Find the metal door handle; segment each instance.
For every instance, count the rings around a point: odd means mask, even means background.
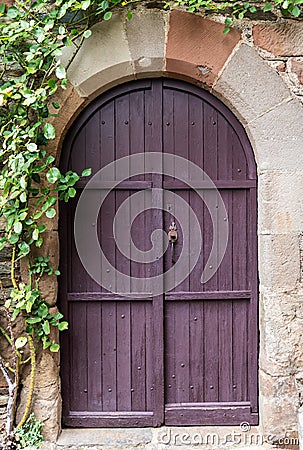
[[[170,226],[169,225],[168,238],[170,243],[173,244],[177,242],[178,237],[177,230],[175,222],[172,222]]]

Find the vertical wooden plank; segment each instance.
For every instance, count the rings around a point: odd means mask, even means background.
[[[130,118],[130,154],[143,153],[145,150],[145,126],[149,128],[153,125],[146,124],[145,112],[144,91],[136,91],[130,94],[129,110]],[[144,251],[148,250],[150,247],[150,236],[153,230],[152,227],[152,223],[148,222],[147,219],[148,213],[144,212],[144,213],[139,214],[132,225],[131,239],[133,240],[134,244],[139,250]],[[148,200],[150,200],[150,192],[146,191],[142,191],[142,196],[136,198],[135,200],[130,197],[130,213],[132,218],[133,212],[140,202],[139,208],[143,211],[145,207],[151,206]],[[134,261],[133,255],[131,252],[131,260],[130,269],[132,276],[144,279],[146,275],[146,267],[144,263]],[[142,174],[132,178],[134,180],[145,180],[144,165],[142,165]],[[133,291],[132,283],[130,284],[131,291]]]
[[[130,98],[129,93],[120,97],[115,100],[115,134],[116,156],[117,159],[130,155],[130,109],[129,102]],[[123,221],[119,220],[115,221],[115,232],[118,240],[123,240],[128,243],[126,247],[127,254],[130,255],[130,237],[128,234],[128,228],[124,224],[130,224],[130,207],[128,208],[128,217],[123,217]],[[116,257],[115,266],[118,271],[130,276],[130,269],[131,271],[130,259],[125,256],[116,248]],[[127,293],[131,291],[130,284],[130,280],[118,276],[116,280],[116,292]],[[126,202],[130,195],[129,191],[116,190],[116,212],[125,200]],[[116,176],[118,180],[125,175],[125,169],[123,174],[116,169]]]
[[[219,360],[220,356],[219,353],[218,330],[218,301],[204,301],[204,356],[205,378],[204,382],[205,402],[218,402],[219,378]]]
[[[204,149],[204,132],[203,123],[204,119],[203,110],[203,101],[191,95],[189,98],[188,112],[189,116],[188,122],[189,134],[188,139],[189,157],[190,161],[202,169],[204,168],[204,157],[203,153]],[[191,292],[204,290],[201,282],[201,273],[203,269],[203,251],[201,251],[196,266],[189,276],[189,289]],[[191,190],[189,193],[189,203],[198,218],[202,235],[204,232],[203,218],[205,205],[197,192]],[[190,232],[190,249],[197,245],[201,246],[202,243],[197,241],[198,238]],[[189,170],[189,179],[193,182],[191,173]],[[189,220],[189,229],[192,230],[191,222]]]
[[[189,302],[183,301],[181,302],[176,302],[175,307],[175,328],[176,332],[174,338],[176,342],[175,347],[175,364],[176,386],[176,402],[189,402],[189,363],[190,365],[189,356],[190,352],[189,343]]]
[[[175,335],[177,334],[175,328],[175,302],[165,302],[165,343],[164,347],[165,355],[165,381],[166,379],[165,388],[165,403],[175,403],[177,395],[176,394],[177,390],[176,389],[176,346]]]
[[[218,180],[232,180],[233,174],[233,156],[232,135],[233,133],[227,120],[219,113],[217,117],[218,123],[218,137],[217,135],[218,143],[218,161],[217,176]]]
[[[195,164],[203,170],[203,141],[204,137],[203,128],[203,103],[205,103],[198,98],[193,96],[189,96],[188,103],[188,138],[189,160]],[[189,170],[189,176],[191,180],[191,173]]]
[[[204,401],[204,376],[205,372],[204,361],[204,329],[203,322],[204,324],[203,302],[198,301],[190,302],[190,315],[189,319],[190,333],[190,340],[189,349],[190,355],[189,362],[190,360],[189,391],[189,401],[195,403],[200,403]]]
[[[247,260],[248,244],[248,227],[246,209],[246,190],[238,189],[233,191],[233,204],[232,211],[233,233],[232,241],[233,251],[232,249],[233,257],[233,290],[243,290],[247,289]]]
[[[98,112],[92,116],[85,126],[86,133],[85,134],[85,168],[91,168],[94,176],[101,167],[100,137],[100,113]],[[98,292],[101,290],[101,286],[90,277],[86,275],[86,292]],[[96,250],[96,255],[94,255],[94,263],[100,274],[102,270],[101,263],[101,258],[97,249]],[[93,192],[93,200],[96,204],[101,203],[101,192]],[[100,225],[95,224],[93,227],[97,226],[97,231]]]
[[[233,317],[232,312],[232,301],[221,301],[219,311],[219,345],[218,349],[219,357],[219,393],[218,402],[229,402],[233,395],[233,381],[232,377],[233,361],[233,333],[232,329],[233,325],[232,323]]]
[[[154,407],[154,398],[153,394],[154,390],[153,383],[153,360],[154,362],[153,354],[154,350],[152,346],[152,336],[153,326],[152,319],[153,321],[152,312],[152,306],[151,302],[145,302],[145,316],[146,338],[145,346],[146,358],[146,411],[153,411]]]
[[[236,136],[234,132],[232,132],[230,138],[232,145],[232,178],[235,180],[244,180],[248,178],[248,171],[246,157],[241,143],[239,140],[238,136]]]
[[[146,340],[145,313],[144,302],[137,301],[132,303],[131,307],[132,339],[131,349],[132,357],[131,355],[132,365],[132,402],[131,409],[134,411],[146,411],[146,363],[145,344]]]
[[[248,362],[247,358],[248,334],[248,309],[249,303],[245,300],[241,301],[233,301],[233,401],[247,401],[247,378]]]
[[[115,107],[114,100],[104,105],[100,111],[100,147],[101,169],[115,160],[116,155],[115,144]],[[105,255],[111,264],[115,267],[115,242],[114,242],[112,226],[115,213],[115,192],[111,192],[106,198],[99,213],[98,224],[98,230],[100,245]],[[116,291],[115,279],[110,288],[110,285],[101,288],[102,291],[111,290]],[[113,168],[111,173],[109,175],[109,181],[113,181],[115,178],[115,173]]]
[[[158,426],[163,423],[164,417],[164,359],[163,354],[164,350],[163,345],[164,338],[163,329],[163,294],[153,296],[153,334],[154,360],[154,379],[153,383],[154,403],[154,413],[153,422],[154,426]],[[148,108],[149,113],[152,112],[152,119],[148,119],[153,122],[153,138],[148,144],[147,151],[157,151],[162,154],[162,149],[163,145],[162,138],[162,80],[154,80],[152,84],[152,94],[150,98],[151,103]],[[151,218],[154,228],[163,229],[163,198],[159,191],[152,190],[152,207],[156,209],[151,210]],[[151,276],[154,277],[163,273],[163,259],[161,258],[152,265]],[[158,174],[152,174],[152,182],[154,188],[162,188],[162,175]]]
[[[173,127],[174,115],[174,94],[172,90],[165,88],[163,90],[163,153],[172,154],[174,153],[175,144],[174,125]],[[165,231],[168,231],[169,225],[174,219],[175,207],[174,203],[168,200],[168,196],[164,191],[164,227]],[[164,268],[167,272],[172,266],[172,248],[169,246],[164,256]],[[164,158],[164,171],[168,171],[170,168],[167,167],[167,163]],[[164,282],[165,286],[165,290],[167,290],[167,280],[165,277]],[[167,181],[170,177],[164,175],[163,181]],[[171,274],[173,284],[174,282],[174,273]]]
[[[204,102],[204,119],[203,123],[204,129],[204,170],[209,177],[213,180],[217,180],[218,160],[218,114],[216,110],[206,102]]]
[[[101,330],[102,316],[101,303],[93,302],[87,303],[87,322],[88,326],[87,331],[87,359],[88,367],[87,371],[88,379],[87,387],[88,393],[87,392],[88,402],[88,411],[102,411],[102,388],[101,384],[102,378],[102,367],[101,363],[102,359],[102,335]]]
[[[131,328],[132,324],[131,317],[131,306],[130,302],[123,301],[121,302],[117,302],[117,343],[116,347],[117,359],[117,411],[131,411],[131,400],[132,378],[131,373],[132,369],[131,350],[131,335],[132,333]]]
[[[116,302],[104,302],[102,306],[102,334],[104,338],[102,341],[102,371],[103,377],[102,381],[103,389],[103,411],[117,411],[117,388],[116,390],[117,382],[117,356],[116,347],[117,349],[116,330],[117,321],[116,312]]]
[[[218,250],[224,254],[223,259],[218,269],[217,277],[218,281],[218,290],[225,291],[233,291],[233,251],[234,219],[232,214],[233,208],[232,210],[233,205],[232,201],[233,197],[233,190],[222,189],[219,192],[223,201],[225,206],[226,212],[223,209],[223,207],[218,207],[217,217],[219,223],[223,223],[226,218],[228,219],[228,239],[227,246],[225,252],[223,247],[225,244],[220,238],[220,234],[218,241]]]
[[[72,149],[70,155],[69,162],[68,166],[70,171],[71,170],[75,171],[80,174],[82,170],[85,169],[86,163],[86,129],[84,126],[79,132],[77,136],[77,139],[74,141]]]
[[[232,282],[233,279],[232,274],[233,270],[231,270],[233,261],[232,260],[233,227],[234,221],[232,214],[232,190],[222,189],[219,192],[223,200],[227,213],[227,217],[225,212],[218,201],[217,216],[218,222],[223,223],[227,219],[229,228],[228,241],[224,256],[218,271],[218,289],[221,290],[231,291],[233,289]],[[218,114],[218,152],[219,156],[218,161],[218,179],[223,180],[232,180],[232,150],[233,152],[230,126],[224,117],[220,114]],[[219,234],[219,241],[218,239],[220,253],[223,252],[222,244]]]
[[[70,378],[71,384],[70,406],[72,411],[87,411],[87,369],[88,371],[87,362],[87,327],[86,304],[83,302],[78,302],[72,306],[72,327],[71,331],[72,337],[72,344],[70,349],[72,353]]]

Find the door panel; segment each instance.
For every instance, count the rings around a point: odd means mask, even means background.
[[[111,280],[96,249],[90,249],[95,267],[102,273],[102,287],[87,274],[77,253],[73,235],[75,208],[87,180],[81,178],[77,185],[77,196],[68,206],[62,205],[60,226],[62,279],[60,285],[61,307],[71,327],[62,340],[62,370],[63,422],[65,426],[132,426],[240,424],[243,420],[257,425],[257,350],[258,344],[257,311],[258,296],[256,230],[256,169],[251,147],[241,126],[223,104],[206,92],[183,82],[157,79],[136,81],[116,88],[98,98],[79,116],[65,140],[61,165],[62,170],[81,170],[90,166],[94,174],[116,159],[142,152],[160,152],[183,157],[200,167],[215,183],[217,190],[195,185],[189,164],[180,175],[178,163],[174,162],[174,177],[155,173],[143,173],[122,182],[109,193],[100,210],[97,222],[90,225],[87,233],[97,232],[101,248],[112,267],[131,277],[123,282],[119,276]],[[205,283],[201,284],[201,274],[208,260],[214,239],[220,240],[220,231],[214,236],[213,220],[229,223],[229,238],[222,262],[214,275]],[[178,240],[153,262],[135,261],[134,246],[144,254],[152,248],[151,234],[156,228],[168,232],[171,222],[177,223]],[[133,278],[148,279],[172,269],[175,282],[172,289],[166,292],[164,279],[163,294],[137,298]],[[178,197],[195,212],[202,234],[202,243],[191,218],[179,223]],[[115,181],[121,175],[113,168],[106,180],[100,180],[100,186],[89,191],[90,201],[100,203],[102,183]],[[197,263],[190,273],[190,253],[201,245]],[[129,225],[131,213],[142,210]],[[178,282],[177,266],[180,274],[184,273],[183,281]],[[127,201],[130,205],[129,211],[121,213]],[[223,200],[226,211],[220,206],[219,195]],[[116,237],[123,241],[122,247],[117,246]],[[155,188],[164,189],[163,196]],[[184,248],[188,238],[190,248]],[[183,177],[182,183],[176,174]]]

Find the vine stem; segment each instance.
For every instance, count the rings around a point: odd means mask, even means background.
[[[15,267],[16,249],[16,245],[14,245],[12,251],[11,268],[11,279],[14,289],[18,289],[18,288],[15,277]]]
[[[0,367],[8,385],[9,395],[9,399],[7,407],[6,432],[8,436],[12,430],[15,417],[16,408],[17,402],[18,389],[20,378],[20,355],[16,347],[15,342],[15,337],[13,329],[11,316],[8,308],[5,306],[5,311],[7,319],[9,335],[5,332],[4,335],[10,344],[12,349],[14,371],[13,369],[14,377],[14,381],[11,381],[3,359],[0,355]],[[6,302],[6,296],[2,281],[0,279],[0,287],[4,301]],[[5,376],[5,371],[7,371],[7,376]]]
[[[34,389],[34,385],[36,369],[36,352],[33,339],[31,335],[29,334],[27,335],[30,352],[31,370],[29,388],[29,392],[27,398],[27,400],[24,413],[19,423],[16,428],[16,430],[20,429],[24,424],[28,418],[30,414],[33,395]]]
[[[16,382],[11,380],[7,371],[3,360],[0,354],[0,369],[5,379],[8,386],[8,390],[9,398],[7,405],[7,414],[5,430],[6,430],[6,435],[8,436],[11,434],[13,426],[14,414],[13,410],[14,408],[14,396],[17,386],[16,387]]]

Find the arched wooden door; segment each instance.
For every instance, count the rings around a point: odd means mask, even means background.
[[[201,249],[196,266],[185,279],[166,293],[147,294],[145,298],[132,295],[132,283],[122,287],[130,292],[128,298],[120,295],[119,279],[110,285],[101,286],[88,275],[78,256],[74,240],[74,218],[77,201],[88,180],[82,178],[77,185],[78,195],[69,205],[62,205],[60,218],[61,266],[60,301],[63,312],[70,325],[62,340],[62,368],[63,424],[67,426],[103,427],[132,426],[241,424],[244,420],[254,425],[258,423],[257,371],[258,333],[257,227],[256,222],[256,168],[251,147],[242,126],[228,109],[208,92],[180,81],[156,79],[132,82],[111,90],[94,101],[73,124],[63,145],[61,169],[81,171],[90,166],[94,173],[114,160],[141,152],[157,152],[180,156],[197,165],[215,182],[218,192],[200,185],[205,200],[213,204],[218,220],[229,221],[228,244],[219,268],[206,283],[200,284],[201,272],[207,262],[215,236],[209,209],[193,187],[188,172],[188,182],[157,173],[146,173],[131,178],[111,191],[103,203],[96,223],[91,223],[86,231],[88,237],[97,228],[100,245],[107,258],[115,268],[131,277],[148,278],[174,267],[179,258],[183,257],[184,271],[188,270],[188,255],[198,244],[191,221],[184,225],[178,222],[175,201],[166,193],[162,199],[152,193],[161,188],[178,196],[195,211],[202,234]],[[114,217],[122,203],[143,189],[150,209],[138,215],[131,225],[131,236],[135,244],[143,253],[151,249],[151,233],[159,228],[167,232],[171,223],[177,222],[178,242],[168,247],[164,255],[149,263],[139,263],[127,258],[115,244],[114,233],[119,236],[127,224],[116,222],[113,228]],[[91,255],[105,280],[110,270],[103,267],[91,247]],[[94,186],[94,202],[101,194],[102,180]],[[187,253],[181,254],[185,236],[189,236],[190,248]],[[227,214],[218,207],[219,194],[223,200]],[[118,176],[113,171],[112,182]]]

